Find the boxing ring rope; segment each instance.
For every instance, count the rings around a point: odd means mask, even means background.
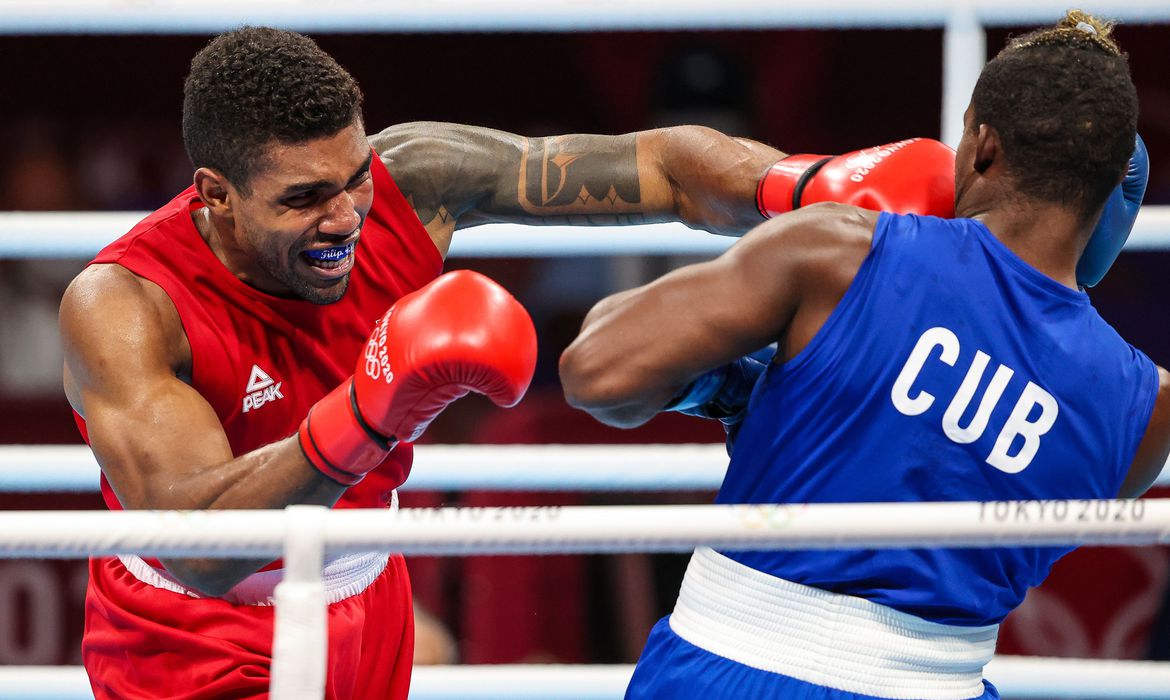
[[[463,445],[418,445],[411,477],[399,490],[523,490],[562,491],[591,490],[624,491],[716,490],[726,470],[726,449],[720,444],[694,444],[690,445],[511,445],[489,446]],[[99,469],[90,449],[84,446],[0,445],[0,492],[82,492],[98,490]]]
[[[289,557],[289,548],[315,546],[328,554],[390,550],[408,555],[442,555],[687,552],[701,545],[727,549],[807,549],[941,547],[989,547],[1027,545],[1145,545],[1170,543],[1170,499],[907,503],[864,503],[777,505],[550,506],[331,510],[318,506],[291,506],[282,510],[125,511],[0,511],[0,557],[77,558],[131,553],[155,557]],[[298,535],[311,530],[316,545],[290,535],[290,525]],[[320,518],[312,528],[300,527],[301,518]]]
[[[727,459],[722,444],[694,445],[534,445],[484,446],[418,445],[416,467],[405,488],[445,490],[627,490],[716,489],[722,479]],[[410,696],[421,700],[509,698],[621,698],[632,667],[524,666],[496,667],[419,667]],[[1006,698],[1170,698],[1170,663],[998,657],[988,668],[986,676],[996,682]],[[0,491],[96,490],[98,466],[86,446],[1,446],[0,451]],[[0,694],[13,698],[91,698],[83,669],[70,667],[0,668]],[[502,508],[498,509],[404,509],[399,516],[430,530],[435,522],[469,523],[478,535],[482,522],[508,522],[524,528],[558,519],[565,508]],[[1117,502],[982,505],[981,519],[1015,520],[1027,526],[1034,517],[1078,522],[1080,517],[1095,519],[1133,515]],[[283,651],[279,658],[321,656],[324,620],[313,612],[324,610],[310,588],[321,564],[316,545],[309,544],[311,573],[300,575],[299,586],[309,585],[311,594],[299,601],[303,605],[280,605],[282,625],[297,627],[299,632],[276,639],[298,640],[310,648],[307,654]],[[118,527],[119,532],[141,533],[170,531],[178,521],[202,535],[204,513],[85,513],[99,518],[145,515],[148,522]],[[297,517],[288,521],[302,536],[323,533],[317,509],[308,509],[313,518]],[[109,535],[65,514],[70,529],[93,534],[107,547],[115,547]],[[769,527],[787,527],[788,517],[758,511],[751,522]],[[300,660],[284,665],[297,675],[315,667]],[[278,539],[288,535],[278,524],[269,537],[274,555]],[[227,526],[228,533],[255,532],[253,524]],[[0,531],[15,532],[25,528],[0,518]],[[34,513],[41,521],[60,522],[61,513]],[[464,553],[495,551],[473,544]],[[593,511],[609,519],[613,508],[597,508]],[[870,516],[865,516],[860,527],[871,532]],[[1146,522],[1145,506],[1157,501],[1144,501],[1140,520]],[[288,685],[306,687],[302,676]],[[249,521],[256,511],[237,513]],[[628,551],[648,550],[643,542]],[[615,530],[622,534],[629,531],[624,523]],[[373,517],[386,517],[386,513],[375,510]],[[681,521],[695,524],[688,513]]]
[[[10,0],[0,4],[0,34],[82,33],[213,33],[244,24],[266,24],[313,32],[446,32],[531,31],[535,32],[708,29],[943,28],[943,94],[940,125],[941,140],[953,146],[958,143],[964,109],[986,57],[985,26],[1050,23],[1068,8],[1065,0],[1035,0],[1027,4],[1009,0],[955,0],[928,4],[915,0],[889,0],[877,4],[866,0],[824,0],[814,3],[777,3],[766,0],[727,0],[716,5],[702,0],[639,0],[580,3],[575,0],[549,0],[536,4],[523,0],[509,0],[487,3],[477,0],[448,0],[436,3],[371,3],[365,0],[339,0],[327,4],[298,0],[275,5],[265,0],[209,0],[195,8],[181,0],[157,0],[128,4],[111,0],[72,0],[65,11],[61,3],[44,3],[39,0]],[[1160,0],[1096,0],[1093,12],[1127,22],[1163,22],[1170,19],[1170,8]]]
[[[412,700],[620,700],[633,671],[633,665],[524,665],[420,666],[414,668],[410,696]],[[1156,662],[1000,656],[988,663],[985,674],[1008,700],[1067,698],[1095,698],[1103,700],[1170,697],[1170,664]],[[8,697],[26,700],[61,700],[92,697],[84,670],[80,667],[0,667],[0,687],[8,691]]]
[[[1149,544],[1170,542],[1170,499],[1098,501],[1077,500],[958,503],[552,507],[440,508],[389,510],[332,510],[319,506],[292,506],[282,511],[0,512],[0,557],[77,557],[131,552],[151,556],[285,556],[286,576],[276,591],[277,619],[271,695],[276,700],[319,698],[324,685],[325,624],[321,577],[322,554],[385,549],[411,554],[455,554],[686,551],[703,544],[728,549],[984,546],[1027,544]],[[1094,697],[1167,697],[1170,665],[1097,666],[1073,659],[1044,682],[1041,695],[1029,695],[1025,683],[1014,697],[1085,697],[1085,688],[1102,685],[1111,692]],[[547,688],[573,688],[575,697],[582,697],[582,689],[558,679],[517,678],[505,669],[474,669],[435,679],[434,693],[415,692],[412,697],[558,697]],[[62,697],[39,695],[36,668],[6,670],[0,679],[9,697]],[[624,671],[592,668],[589,687],[598,689],[598,697],[617,697]],[[1044,662],[1018,659],[1026,668],[1019,677],[1037,684]],[[493,685],[475,673],[495,673],[508,695],[491,695]],[[1118,669],[1143,669],[1142,673],[1115,679]],[[539,688],[534,695],[518,694],[514,686]],[[1071,693],[1053,693],[1060,686]]]
[[[738,239],[692,230],[681,224],[669,223],[623,227],[524,226],[509,224],[490,224],[462,231],[455,237],[450,252],[451,257],[548,257],[638,255],[683,255],[716,256]],[[0,212],[0,258],[90,258],[103,246],[132,228],[148,212]],[[1144,206],[1124,250],[1132,252],[1170,249],[1170,206]]]
[[[341,0],[327,4],[295,0],[275,6],[262,0],[209,0],[196,12],[179,0],[150,0],[134,3],[73,0],[65,6],[33,0],[10,0],[0,5],[0,34],[63,33],[214,32],[244,23],[274,24],[309,31],[558,31],[562,30],[883,27],[943,27],[942,140],[955,144],[963,108],[987,51],[984,26],[1052,22],[1068,5],[1067,1],[963,0],[924,4],[916,0],[825,0],[803,6],[754,0],[730,0],[716,5],[695,0],[631,0],[587,3],[553,0],[536,5],[515,1],[444,0],[438,3],[370,3],[366,0]],[[422,447],[408,489],[716,489],[726,462],[721,445],[674,447]],[[716,255],[734,241],[670,225],[615,229],[523,228],[500,225],[464,232],[457,238],[451,255],[464,257],[671,254]],[[620,698],[631,671],[631,666],[461,667],[417,667],[411,698]],[[986,671],[1007,698],[1170,698],[1170,663],[998,657]],[[131,227],[144,213],[4,213],[0,213],[0,258],[87,257]],[[0,491],[89,490],[96,488],[96,466],[85,448],[19,448],[0,450]],[[443,523],[489,518],[521,530],[570,516],[572,509],[483,509],[381,513],[397,537],[414,525],[431,531]],[[92,698],[81,668],[0,668],[0,695],[11,698]],[[281,548],[284,538],[296,530],[303,547],[285,564],[308,569],[332,540],[324,534],[314,543],[309,520],[301,519],[299,528],[281,514],[250,511],[246,517],[266,519],[266,540],[237,546]],[[121,519],[96,535],[90,526],[63,533],[67,545],[41,543],[37,546],[73,547],[69,556],[82,556],[77,530],[100,552],[128,545],[143,514],[80,513]],[[1169,523],[1152,526],[1154,518],[1166,518],[1164,504],[1146,500],[1139,523],[1118,523],[1120,530],[1077,534],[1107,541],[1166,541]],[[1126,250],[1170,250],[1170,207],[1144,207]],[[1170,9],[1162,0],[1097,1],[1092,11],[1130,22],[1167,21]],[[151,513],[146,525],[180,533],[194,552],[204,540],[205,514]],[[1032,516],[1055,518],[1057,503],[980,506],[983,516],[1013,524],[1032,507]],[[1104,506],[1104,514],[1136,516],[1129,502],[1063,502],[1066,520]],[[772,519],[759,510],[752,521],[766,534],[792,537],[804,517]],[[2,521],[0,531],[10,534],[30,521]],[[502,535],[501,546],[521,547],[515,534]],[[945,504],[963,509],[972,518],[972,504]],[[480,539],[485,523],[474,522],[474,535]],[[337,514],[312,514],[326,524]],[[569,546],[561,540],[532,546]],[[648,543],[641,542],[627,551],[645,551]],[[49,518],[72,518],[72,513],[52,513]],[[490,551],[470,545],[465,553]],[[867,532],[880,520],[862,524]],[[649,527],[644,521],[622,527]],[[659,544],[679,547],[677,539]],[[148,537],[141,544],[161,545]]]
[[[940,139],[954,147],[961,136],[962,115],[987,55],[985,26],[1052,22],[1068,8],[1066,0],[1036,0],[1028,4],[1009,0],[956,0],[944,3],[895,0],[875,4],[866,0],[827,0],[803,5],[755,0],[728,0],[717,5],[698,0],[639,0],[582,3],[575,0],[549,0],[536,5],[522,0],[485,3],[480,0],[446,0],[440,3],[370,3],[365,0],[342,0],[324,5],[306,0],[274,6],[264,0],[209,0],[216,11],[208,13],[206,2],[196,10],[181,0],[165,0],[128,4],[107,0],[72,0],[69,11],[37,0],[10,0],[0,5],[0,34],[83,33],[219,32],[242,24],[272,24],[305,31],[402,32],[437,31],[566,31],[653,29],[879,28],[938,27],[943,28],[943,96],[940,112]],[[698,234],[677,223],[618,228],[545,227],[534,229],[500,223],[459,235],[449,253],[456,257],[685,254],[716,255],[735,240]],[[0,212],[0,258],[88,257],[132,227],[147,212]],[[1170,248],[1170,207],[1144,207],[1140,213],[1126,250],[1162,250]],[[1160,0],[1097,0],[1091,9],[1101,15],[1130,23],[1170,21],[1170,6]]]
[[[416,446],[414,469],[400,491],[654,491],[717,490],[723,480],[728,460],[723,444],[569,445],[447,445],[428,444]],[[99,469],[90,449],[85,446],[0,445],[0,492],[97,492]],[[1157,478],[1156,485],[1170,485],[1170,464]]]
[[[112,0],[75,0],[48,5],[38,0],[8,0],[0,5],[0,32],[9,34],[112,33],[212,33],[243,24],[272,24],[307,32],[401,33],[406,32],[568,31],[817,28],[905,28],[942,26],[954,12],[969,12],[986,25],[1016,25],[1047,22],[1069,8],[1064,0],[1035,0],[1024,5],[1013,0],[967,0],[927,3],[916,0],[887,0],[879,4],[860,0],[824,0],[814,3],[777,3],[764,0],[726,0],[716,6],[701,0],[640,0],[579,3],[569,0],[550,0],[537,4],[517,0],[498,0],[489,4],[476,0],[448,0],[432,3],[370,3],[366,0],[335,0],[324,7],[309,0],[291,0],[276,6],[264,0],[206,0],[203,13],[182,0],[147,0],[129,4]],[[1160,21],[1168,17],[1167,7],[1156,0],[1097,0],[1090,8],[1095,12],[1130,22]]]
[[[837,530],[846,511],[820,516],[821,506],[662,513],[663,526],[678,515],[684,520],[647,539],[659,516],[615,507],[592,509],[599,525],[620,518],[620,528],[594,528],[581,509],[405,509],[397,514],[279,512],[213,513],[45,513],[40,527],[64,517],[73,525],[58,538],[0,538],[0,557],[17,556],[21,546],[53,548],[40,556],[83,556],[90,551],[111,552],[138,542],[141,553],[206,552],[209,519],[235,523],[213,528],[225,536],[249,533],[231,546],[274,557],[283,547],[290,580],[311,588],[319,577],[321,553],[351,547],[390,546],[412,552],[456,553],[584,551],[680,551],[695,546],[717,520],[725,527],[714,534],[732,545],[750,540],[753,546],[920,546],[935,537],[934,545],[1007,544],[1027,535],[1029,543],[1055,543],[1057,536],[1104,544],[1163,542],[1170,538],[1170,510],[1156,500],[1139,502],[1111,501],[980,504],[842,505],[859,513],[878,506],[890,512],[873,511]],[[635,0],[587,3],[456,0],[411,4],[340,0],[329,5],[295,0],[277,6],[258,0],[211,0],[196,12],[178,0],[151,0],[139,3],[73,0],[66,9],[34,0],[11,0],[0,6],[0,34],[63,33],[214,32],[244,23],[274,24],[309,31],[538,31],[640,29],[943,27],[942,140],[956,144],[961,114],[986,54],[985,26],[1051,22],[1066,9],[1067,1],[959,0],[952,2],[829,0],[804,6],[751,0],[730,0],[717,6],[695,0]],[[721,445],[621,447],[422,447],[408,489],[655,490],[717,488],[726,462]],[[499,224],[460,234],[450,254],[459,257],[609,255],[717,255],[734,241],[668,224],[618,229],[524,228]],[[417,667],[411,698],[620,698],[631,671],[629,666]],[[1170,663],[998,657],[986,671],[1007,698],[1170,698]],[[136,223],[145,213],[0,213],[0,258],[88,257]],[[0,491],[89,490],[96,488],[96,466],[85,448],[20,447],[0,450]],[[0,668],[0,693],[10,698],[91,697],[81,668]],[[294,688],[313,684],[321,665],[305,662],[304,651],[322,648],[310,639],[308,646],[277,654],[273,698],[313,697]],[[1144,207],[1126,250],[1170,250],[1170,207]],[[1170,9],[1162,0],[1097,1],[1092,11],[1128,22],[1167,21]],[[383,538],[346,543],[331,521],[355,517],[363,529],[380,520]],[[303,605],[294,622],[320,634],[320,619]],[[601,529],[616,536],[639,532],[636,543],[597,540]],[[0,532],[12,534],[32,521],[0,519]],[[908,518],[906,508],[941,508],[933,516]],[[942,521],[962,512],[962,528],[941,528]],[[885,527],[895,511],[906,532]],[[712,506],[636,507],[636,509],[733,508]],[[525,539],[534,522],[540,524],[540,537]],[[229,557],[238,551],[228,548],[211,553]]]
[[[402,491],[452,490],[633,491],[714,490],[718,489],[727,467],[727,454],[723,444],[639,445],[450,445],[425,444],[415,447],[414,468]],[[98,490],[99,466],[87,446],[0,445],[0,492],[82,492]]]

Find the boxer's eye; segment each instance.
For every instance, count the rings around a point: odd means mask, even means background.
[[[311,204],[315,201],[316,197],[315,191],[307,191],[286,197],[282,200],[282,204],[291,208],[302,208]]]

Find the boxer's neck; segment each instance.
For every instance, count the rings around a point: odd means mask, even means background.
[[[1005,246],[1035,269],[1070,288],[1077,289],[1076,274],[1077,262],[1084,248],[1095,220],[1086,221],[1080,213],[1069,206],[1035,200],[1013,192],[1006,194],[996,203],[968,216],[982,222]]]

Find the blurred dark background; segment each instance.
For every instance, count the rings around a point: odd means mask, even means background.
[[[465,122],[531,135],[577,132],[619,133],[672,124],[702,123],[792,152],[836,153],[913,136],[939,136],[942,34],[935,30],[817,31],[655,32],[555,34],[317,35],[318,42],[352,72],[364,88],[368,131],[413,119]],[[182,85],[188,62],[208,36],[0,36],[0,65],[5,66],[0,109],[0,210],[143,210],[158,207],[191,182],[180,136]],[[466,662],[627,662],[635,660],[650,624],[672,607],[685,558],[633,555],[618,557],[490,557],[411,561],[417,599],[449,629],[457,657]],[[542,343],[537,380],[528,400],[508,413],[473,398],[456,403],[427,433],[427,442],[543,443],[719,441],[721,429],[695,420],[668,415],[632,433],[606,429],[563,404],[554,365],[590,305],[608,292],[640,284],[691,258],[612,258],[452,260],[448,267],[474,267],[501,281],[532,310]],[[1170,560],[1163,548],[1087,549],[1068,558],[1004,628],[1000,652],[1136,658],[1166,655],[1168,622],[1160,623]],[[59,295],[85,260],[0,260],[0,443],[79,443],[60,386],[61,357],[55,321]],[[0,562],[0,664],[77,663],[85,569],[81,562]],[[1103,316],[1162,366],[1170,362],[1170,332],[1159,316],[1170,291],[1167,252],[1126,253],[1091,297]],[[1130,56],[1143,110],[1139,127],[1154,164],[1146,204],[1170,204],[1170,83],[1163,66],[1170,25],[1120,27],[1117,37]],[[415,494],[404,494],[404,505],[680,502],[706,502],[711,494]],[[97,495],[0,495],[0,509],[100,508]],[[989,31],[989,51],[997,51],[1011,30]]]

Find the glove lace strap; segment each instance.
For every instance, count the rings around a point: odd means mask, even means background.
[[[835,158],[835,156],[827,156],[813,164],[806,170],[799,177],[793,191],[791,210],[795,210],[801,207],[801,201],[805,188],[812,179],[827,163]]]
[[[380,447],[385,450],[392,450],[397,444],[398,440],[392,437],[388,438],[377,432],[364,418],[359,408],[356,397],[356,389],[353,382],[349,386],[348,396],[351,409],[358,424],[369,438]]]
[[[310,409],[305,421],[298,431],[298,443],[305,457],[321,472],[327,477],[340,484],[347,487],[355,485],[362,480],[365,474],[357,474],[338,467],[332,463],[318,445],[309,426],[313,415],[313,409]]]

